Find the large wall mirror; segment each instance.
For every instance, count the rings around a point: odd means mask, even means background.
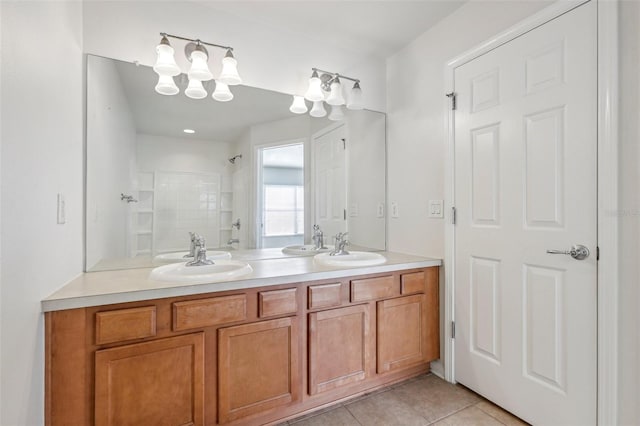
[[[189,246],[189,231],[205,236],[208,249],[244,253],[248,249],[263,248],[262,254],[282,255],[280,248],[311,243],[314,224],[320,226],[328,244],[337,232],[347,232],[351,245],[366,250],[384,250],[386,246],[385,193],[386,181],[385,114],[366,110],[346,111],[344,119],[339,121],[294,114],[289,111],[292,96],[247,86],[233,86],[234,99],[227,103],[211,99],[212,87],[205,85],[210,96],[200,100],[191,99],[181,94],[165,97],[153,91],[158,78],[150,67],[89,55],[87,63],[86,270],[91,271],[152,266],[159,255],[186,251]],[[183,75],[175,79],[183,91]]]

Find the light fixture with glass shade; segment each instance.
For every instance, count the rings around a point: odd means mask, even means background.
[[[242,83],[242,80],[238,73],[237,66],[237,61],[234,56],[231,49],[228,49],[222,61],[222,70],[218,81],[220,81],[227,85],[238,85]]]
[[[324,100],[324,94],[321,87],[322,82],[320,78],[316,69],[313,69],[312,75],[309,80],[309,85],[304,97],[308,100],[314,102],[320,101]]]
[[[156,92],[163,95],[174,95],[179,93],[179,89],[174,80],[172,76],[166,75],[159,75],[159,79],[157,84],[155,87]]]
[[[328,117],[329,120],[334,121],[339,121],[344,119],[344,114],[340,105],[335,105],[331,106],[331,111]]]
[[[360,80],[337,73],[335,73],[317,68],[312,68],[312,74],[309,80],[309,84],[304,96],[304,98],[313,102],[313,106],[310,112],[311,117],[324,117],[328,114],[324,106],[324,101],[332,107],[328,118],[335,121],[344,119],[344,113],[341,106],[346,104],[347,108],[353,110],[363,109],[362,95],[362,91],[360,87]],[[294,96],[294,101],[289,110],[299,114],[307,112],[306,103],[303,107],[299,96]],[[349,80],[355,83],[349,94],[348,101],[344,98],[340,79]],[[325,100],[325,95],[328,91],[328,94]]]
[[[218,101],[223,102],[231,101],[234,96],[230,90],[227,84],[219,80],[216,80],[216,86],[214,91],[212,95],[213,99]]]
[[[154,63],[153,69],[159,76],[175,76],[180,74],[180,69],[175,60],[173,47],[170,44],[166,35],[163,35],[161,40],[157,47],[156,46],[157,58],[155,65]]]
[[[237,71],[237,61],[234,56],[232,47],[207,42],[197,39],[192,39],[160,32],[161,38],[160,44],[156,47],[157,59],[153,69],[160,77],[155,88],[156,92],[165,95],[176,95],[180,90],[172,77],[180,74],[181,71],[175,60],[173,47],[169,43],[169,38],[186,41],[184,52],[191,65],[187,74],[189,81],[188,85],[184,92],[186,96],[195,99],[204,99],[207,95],[207,91],[202,83],[213,79],[214,77],[209,68],[208,61],[211,57],[204,45],[223,49],[227,52],[222,60],[222,71],[216,82],[216,88],[212,97],[218,101],[225,102],[233,99],[233,95],[229,89],[228,85],[236,85],[241,84],[242,80]],[[180,79],[179,84],[183,87],[185,79]]]
[[[299,114],[307,113],[308,109],[303,96],[299,96],[295,95],[293,97],[293,101],[289,109],[292,113]]]
[[[202,82],[199,80],[194,79],[190,79],[188,86],[185,90],[185,95],[190,98],[195,99],[202,99],[207,96],[207,92],[204,88]]]
[[[353,87],[350,92],[348,101],[346,105],[348,109],[353,110],[362,110],[364,107],[362,99],[362,91],[360,87],[359,82],[355,82]]]
[[[345,104],[345,100],[342,93],[342,86],[339,77],[336,76],[332,81],[330,87],[330,93],[326,100],[328,104],[333,106],[337,106]]]
[[[208,81],[212,79],[213,75],[209,69],[207,61],[209,57],[208,52],[202,45],[199,40],[198,41],[189,43],[185,46],[185,54],[191,63],[191,66],[187,74],[190,80]]]
[[[327,113],[324,107],[324,102],[320,100],[321,101],[315,101],[313,102],[313,106],[309,114],[313,117],[320,118],[326,116]]]

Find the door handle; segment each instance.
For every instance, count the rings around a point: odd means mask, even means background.
[[[582,245],[573,245],[570,250],[547,250],[546,252],[549,254],[560,254],[569,255],[573,258],[577,260],[583,260],[587,258],[590,254],[590,252],[588,248]]]

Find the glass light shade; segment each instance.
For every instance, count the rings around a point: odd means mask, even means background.
[[[309,80],[309,84],[308,89],[304,96],[307,100],[315,102],[324,100],[324,94],[321,88],[321,80],[318,76],[317,72],[315,70]]]
[[[162,42],[156,47],[157,55],[157,59],[155,64],[153,68],[155,72],[159,75],[170,76],[175,76],[180,74],[180,69],[175,61],[174,54],[174,49],[169,45]]]
[[[290,107],[290,111],[297,114],[302,114],[307,112],[308,110],[307,106],[305,102],[304,97],[294,95],[293,97],[293,101]]]
[[[358,83],[356,82],[349,95],[349,100],[347,104],[347,108],[351,110],[361,110],[364,108],[362,98],[362,91]]]
[[[179,89],[175,83],[173,77],[168,75],[159,75],[159,79],[157,84],[155,87],[156,92],[163,95],[174,95],[179,93]]]
[[[313,106],[310,112],[311,117],[316,117],[318,118],[326,116],[327,113],[324,107],[324,102],[322,101],[315,101],[314,103],[313,101]]]
[[[335,106],[342,105],[346,102],[342,94],[342,86],[340,82],[336,79],[331,85],[331,91],[326,101],[330,105]]]
[[[331,108],[331,112],[328,117],[329,120],[334,121],[339,121],[344,119],[344,114],[341,106],[332,106]]]
[[[238,85],[242,83],[242,80],[238,73],[237,66],[237,61],[229,50],[226,55],[222,60],[222,70],[218,80],[228,85]]]
[[[191,54],[190,58],[192,62],[191,67],[188,73],[189,79],[193,80],[206,81],[211,80],[213,76],[208,67],[207,60],[207,55],[205,52],[198,50],[194,50]]]
[[[201,81],[196,79],[190,79],[188,86],[185,90],[185,95],[193,99],[202,99],[206,97],[207,93],[203,86]]]
[[[226,102],[232,100],[234,96],[230,90],[227,84],[221,81],[217,80],[215,89],[212,96],[216,100],[222,102]]]

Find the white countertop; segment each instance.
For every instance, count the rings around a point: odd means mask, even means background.
[[[253,269],[253,273],[232,280],[198,285],[173,282],[164,282],[148,280],[152,268],[130,269],[84,273],[72,280],[57,291],[42,301],[42,311],[44,312],[171,297],[259,287],[282,284],[338,278],[350,276],[389,272],[404,269],[440,266],[442,260],[388,252],[379,252],[388,259],[384,264],[374,266],[351,268],[321,266],[315,263],[312,256],[273,258],[247,261]]]

